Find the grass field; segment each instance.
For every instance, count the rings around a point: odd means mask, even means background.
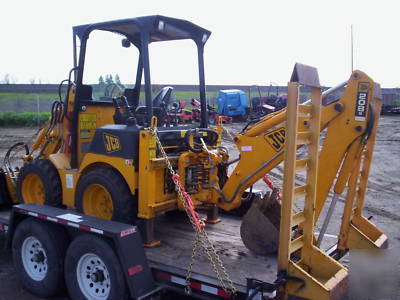
[[[38,103],[40,104],[40,111],[49,111],[52,102],[58,99],[58,94],[45,94],[23,93],[0,93],[0,112],[5,112],[9,111],[18,112],[36,112]],[[194,91],[173,91],[171,102],[178,100],[188,102],[193,98],[199,99],[199,93]],[[216,101],[217,92],[207,92],[207,98],[210,104],[214,105]],[[140,98],[142,103],[144,103],[144,92],[141,92]],[[94,93],[95,96],[100,96],[103,94]]]
[[[24,93],[0,93],[0,101],[8,100],[25,100],[36,101],[38,96],[41,99],[45,100],[49,100],[58,98],[58,94],[42,94]]]
[[[9,112],[5,112],[1,113],[0,111],[0,126],[36,126],[41,125],[46,122],[49,118],[51,113],[47,112],[36,113],[34,112],[25,112],[21,113]]]

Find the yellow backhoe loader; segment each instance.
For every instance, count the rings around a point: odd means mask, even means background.
[[[21,202],[73,208],[85,214],[101,218],[139,225],[145,242],[149,247],[158,243],[153,233],[154,218],[172,210],[184,210],[186,205],[176,192],[174,180],[178,178],[187,195],[191,197],[194,208],[208,210],[207,222],[218,222],[217,209],[229,211],[240,207],[246,190],[284,160],[284,148],[287,138],[286,109],[251,121],[233,138],[240,155],[236,158],[231,158],[226,148],[221,146],[222,124],[213,129],[208,128],[206,91],[203,60],[204,46],[211,32],[187,21],[161,16],[149,16],[77,26],[73,28],[74,66],[68,79],[66,97],[54,103],[50,120],[40,132],[31,148],[23,158],[24,166],[16,171],[7,166],[1,174],[2,194],[0,201],[3,205]],[[315,214],[313,225],[317,221],[332,186],[336,195],[342,194],[351,181],[355,166],[360,175],[360,164],[370,163],[372,150],[367,158],[362,155],[368,145],[373,148],[380,109],[379,85],[361,71],[354,71],[348,81],[322,93],[323,104],[318,130],[326,132],[319,153],[319,164],[315,177]],[[166,110],[171,93],[171,87],[164,88],[153,99],[149,60],[149,44],[183,39],[193,40],[197,48],[201,110],[201,123],[197,126],[165,127]],[[87,49],[92,33],[98,31],[113,33],[123,37],[122,47],[136,46],[139,51],[136,80],[118,96],[107,94],[96,100],[94,87],[83,82]],[[266,253],[278,250],[280,204],[275,198],[275,191],[272,197],[265,197],[252,207],[244,217],[242,233],[245,244],[256,252]],[[387,241],[383,237],[379,245],[375,244],[380,232],[372,223],[359,217],[354,230],[347,234],[340,244],[343,250],[353,247],[370,245],[380,247]],[[290,82],[312,82],[313,87],[319,87],[319,80],[314,69],[297,63]],[[300,115],[297,122],[298,130],[302,132],[298,146],[307,145],[310,134],[309,108],[300,106]],[[352,197],[364,198],[366,187],[366,180]],[[303,159],[295,164],[300,168],[308,170],[310,161]],[[305,196],[308,187],[298,187],[295,192],[297,197]],[[308,216],[299,216],[297,231],[301,233],[302,223]],[[140,105],[142,79],[144,79],[144,106]],[[364,178],[368,178],[369,166],[362,170]],[[168,168],[169,164],[179,177],[173,177]],[[228,175],[228,166],[237,163],[232,172]]]

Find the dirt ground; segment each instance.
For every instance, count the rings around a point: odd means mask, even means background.
[[[389,238],[389,247],[400,251],[400,155],[399,151],[400,147],[400,116],[387,115],[381,117],[374,153],[372,169],[371,169],[364,211],[364,215],[368,217],[372,215],[372,220]],[[17,299],[23,300],[32,299],[40,299],[31,295],[24,291],[14,273],[10,254],[4,250],[4,239],[0,238],[0,300]],[[5,153],[12,144],[22,141],[30,143],[32,135],[38,130],[34,128],[0,128],[0,165],[2,165]],[[338,202],[336,209],[329,226],[327,232],[331,238],[335,238],[339,230],[340,218],[344,205],[344,197],[342,196]],[[282,179],[282,166],[279,166],[270,173],[270,177],[278,186]],[[236,133],[242,128],[243,124],[229,124],[228,128],[232,133]],[[235,149],[226,139],[225,143],[232,151],[232,156],[235,156]],[[266,188],[262,182],[257,182],[255,188]],[[324,209],[320,219],[323,219],[326,209]],[[316,230],[317,232],[321,222],[318,222]]]

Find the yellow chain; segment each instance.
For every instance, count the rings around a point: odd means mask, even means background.
[[[236,294],[237,289],[235,287],[229,275],[214,246],[208,236],[205,230],[198,232],[192,216],[188,210],[183,193],[183,188],[181,184],[178,180],[173,180],[175,185],[176,190],[181,200],[186,213],[192,226],[195,231],[195,238],[193,242],[191,260],[188,269],[186,279],[186,285],[185,289],[186,293],[191,294],[190,284],[190,280],[197,251],[198,245],[201,244],[203,249],[209,260],[221,286],[226,293]],[[175,175],[176,173],[158,137],[156,126],[153,126],[148,129],[153,137],[154,137],[162,155],[166,162],[169,171],[171,175]],[[226,287],[225,280],[229,285],[229,289]],[[221,270],[224,277],[221,276]]]

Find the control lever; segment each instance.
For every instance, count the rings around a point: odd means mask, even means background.
[[[137,124],[135,114],[135,108],[132,106],[130,106],[128,101],[126,97],[125,96],[121,96],[116,98],[112,98],[112,100],[116,109],[116,114],[115,112],[114,120],[116,124],[122,124],[135,125]],[[120,108],[121,110],[121,106],[119,105],[119,101],[123,102],[125,109],[124,113],[121,113]]]

